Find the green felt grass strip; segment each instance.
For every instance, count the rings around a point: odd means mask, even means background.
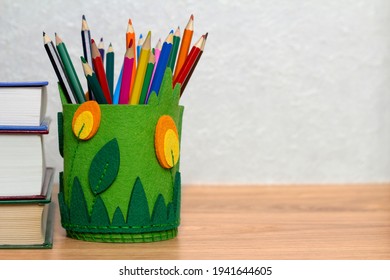
[[[126,233],[128,234],[120,233],[121,234],[113,233],[82,233],[69,230],[66,231],[68,237],[85,241],[98,242],[123,243],[137,243],[154,242],[168,240],[176,237],[178,233],[178,228],[168,230],[148,233]]]

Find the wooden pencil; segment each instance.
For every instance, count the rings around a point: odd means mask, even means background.
[[[65,71],[66,75],[68,78],[73,94],[76,99],[80,104],[86,101],[85,99],[84,92],[75,70],[73,64],[71,60],[65,44],[62,40],[58,35],[59,34],[55,34],[56,46],[59,55],[61,59],[61,61],[64,66]]]
[[[92,67],[93,67],[92,63],[91,44],[91,36],[90,29],[87,23],[85,15],[83,15],[82,18],[81,34],[83,51],[84,57],[89,65]],[[92,98],[93,100],[93,93],[89,86],[88,87],[88,92],[89,94]]]
[[[108,104],[112,104],[111,94],[109,88],[107,79],[104,68],[102,59],[99,51],[94,40],[92,38],[91,42],[92,58],[94,68],[94,72],[95,72]]]
[[[169,59],[168,63],[168,67],[171,68],[172,72],[173,73],[174,73],[174,69],[177,56],[178,50],[180,43],[181,38],[180,35],[180,28],[178,27],[175,32],[173,38],[173,43],[172,48]]]
[[[196,57],[194,63],[192,64],[188,74],[186,75],[184,80],[181,86],[181,91],[180,95],[182,95],[187,85],[187,84],[191,77],[203,53],[207,39],[208,34],[207,32],[204,36],[204,39],[200,48],[200,52],[199,53]]]
[[[186,78],[189,74],[196,61],[198,56],[201,55],[201,50],[204,40],[205,42],[205,37],[203,34],[201,37],[191,49],[191,50],[186,59],[178,75],[174,80],[173,82],[173,86],[174,86],[178,83],[182,86]]]
[[[110,43],[107,51],[106,58],[106,76],[109,88],[111,94],[111,98],[113,98],[114,90],[114,61],[115,57],[114,50],[111,43]]]
[[[130,99],[131,89],[131,80],[133,68],[133,64],[135,63],[134,50],[133,51],[134,46],[135,45],[130,42],[130,46],[126,51],[124,58],[123,67],[123,72],[120,90],[119,100],[118,104],[128,104]]]
[[[175,68],[174,76],[173,78],[175,79],[179,73],[184,63],[190,48],[194,28],[193,27],[194,21],[194,17],[195,16],[191,15],[189,20],[183,33],[182,41],[181,43],[179,52]]]
[[[131,19],[129,19],[128,24],[126,35],[126,49],[130,47],[130,43],[132,40],[132,44],[136,44],[136,40],[134,28]],[[134,63],[133,66],[131,82],[131,86],[132,88],[135,79],[136,71],[136,63]],[[136,49],[134,46],[133,50],[134,54],[133,56],[136,57]]]
[[[76,104],[77,104],[77,101],[73,95],[71,87],[62,64],[58,53],[52,41],[49,37],[44,31],[43,34],[43,38],[44,46],[53,67],[55,72],[58,79],[58,81],[66,98],[67,103]]]
[[[88,84],[95,94],[96,101],[100,104],[107,104],[107,101],[105,97],[96,75],[92,69],[90,65],[89,65],[84,57],[79,57],[81,58],[83,70],[88,83]]]
[[[172,48],[173,38],[173,31],[171,31],[163,44],[161,52],[158,63],[157,64],[156,69],[149,92],[154,92],[158,95],[159,91],[165,71],[166,70],[169,57]]]
[[[137,56],[136,54],[137,64],[138,64],[140,54],[142,46],[144,42],[144,39],[142,34],[141,33],[138,40],[137,49],[136,47],[136,52]]]
[[[103,36],[100,40],[100,41],[97,47],[98,47],[98,51],[99,50],[102,61],[104,64],[105,56],[105,52],[104,45]]]
[[[137,67],[135,79],[132,88],[131,98],[129,103],[133,105],[139,104],[142,88],[148,63],[151,49],[151,32],[149,31],[140,51],[140,56],[139,61]]]
[[[153,70],[152,76],[151,77],[151,81],[153,81],[156,69],[156,66],[158,63],[161,52],[162,45],[161,42],[161,38],[160,38],[157,43],[154,49],[155,62],[155,66]],[[151,82],[150,82],[148,90],[148,96],[149,94],[150,89],[151,85]]]
[[[139,104],[147,104],[148,98],[148,91],[150,83],[152,76],[153,71],[155,67],[155,56],[151,50],[149,57],[149,59],[146,71],[140,98]]]

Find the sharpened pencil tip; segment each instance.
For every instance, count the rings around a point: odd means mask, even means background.
[[[100,42],[103,42],[103,37],[101,37]]]
[[[132,20],[130,18],[128,21],[129,26],[130,25],[132,25]]]
[[[191,14],[190,19],[193,20],[194,20],[194,18],[193,14]]]
[[[82,56],[80,56],[80,58],[82,62],[83,63],[87,63],[86,59]]]
[[[86,19],[85,15],[82,15],[82,19],[85,20],[86,20]]]
[[[43,30],[43,36],[47,35],[46,34]]]
[[[208,35],[208,31],[204,36],[205,39],[207,39]]]

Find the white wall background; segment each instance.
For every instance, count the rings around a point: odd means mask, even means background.
[[[124,51],[124,40],[128,18],[132,19],[137,34],[152,31],[153,45],[179,25],[183,30],[191,13],[195,16],[194,41],[206,32],[210,32],[205,51],[181,101],[186,108],[184,118],[181,165],[183,183],[238,183],[242,184],[287,183],[332,183],[385,182],[390,180],[390,10],[390,2],[386,0],[314,0],[234,1],[220,0],[194,1],[118,1],[0,0],[0,80],[7,81],[34,80],[48,80],[50,84],[48,115],[53,119],[50,135],[46,137],[47,163],[62,171],[62,162],[57,149],[56,113],[62,109],[56,87],[56,77],[43,47],[42,31],[46,31],[54,40],[54,32],[58,33],[66,43],[79,75],[83,78],[79,57],[82,53],[80,34],[81,16],[85,14],[94,39],[103,37],[107,47],[111,41],[116,52],[116,72],[118,74]],[[84,88],[87,82],[82,78]]]

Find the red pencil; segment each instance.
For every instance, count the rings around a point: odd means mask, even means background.
[[[104,68],[103,62],[98,48],[94,40],[92,38],[91,42],[92,62],[93,62],[94,70],[102,89],[108,104],[112,104],[112,101],[110,92],[106,75]]]
[[[182,86],[187,76],[190,74],[191,70],[194,66],[198,56],[200,56],[202,52],[201,50],[203,43],[205,40],[205,35],[202,35],[201,37],[191,49],[191,50],[184,62],[183,66],[180,71],[176,78],[174,79],[173,86],[175,86],[178,82]]]
[[[183,82],[181,86],[181,94],[179,95],[182,95],[185,89],[187,84],[193,73],[193,72],[197,65],[199,60],[203,53],[204,49],[207,39],[208,34],[207,32],[204,36],[204,39],[202,45],[200,49],[200,52],[190,70],[188,74]]]

